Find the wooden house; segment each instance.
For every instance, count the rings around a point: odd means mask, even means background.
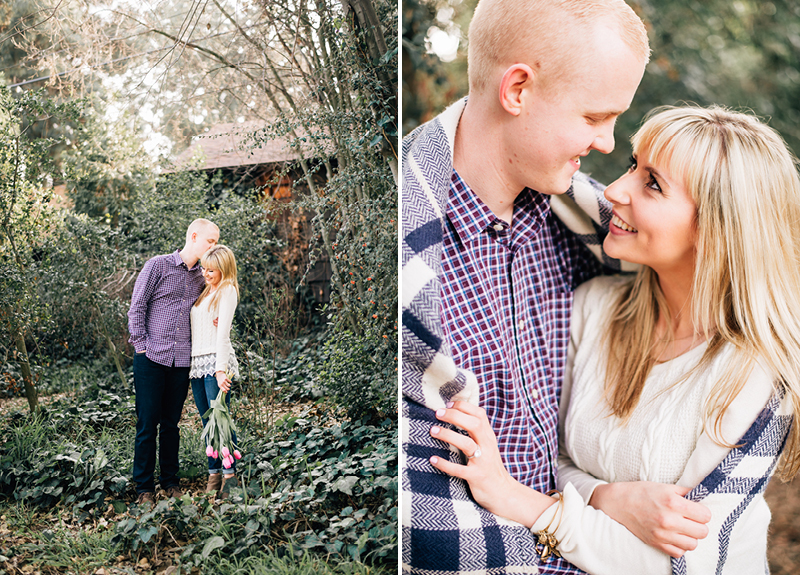
[[[175,171],[191,170],[202,171],[210,174],[221,173],[223,187],[243,193],[256,189],[265,197],[280,201],[289,201],[295,193],[307,193],[308,187],[298,161],[301,157],[289,144],[287,139],[279,138],[259,141],[258,146],[253,146],[253,135],[264,127],[263,122],[217,124],[203,135],[194,138],[190,146],[175,158]],[[277,219],[284,239],[298,241],[305,250],[303,261],[308,263],[308,247],[312,237],[309,218],[305,216],[283,210]],[[328,303],[330,295],[331,266],[324,253],[309,270],[305,280],[318,303]],[[319,186],[324,185],[324,175],[314,174]]]

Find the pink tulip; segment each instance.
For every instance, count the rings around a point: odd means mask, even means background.
[[[225,459],[224,457],[222,464],[225,469],[227,469],[231,468],[232,464],[227,457]]]
[[[226,458],[230,457],[230,452],[228,447],[224,446],[221,448],[221,452],[224,458]]]
[[[205,452],[207,456],[211,457],[213,455],[214,451],[212,446],[210,445],[208,445]]]
[[[237,450],[234,450],[233,454],[236,460],[243,458],[242,457],[241,453]]]
[[[219,453],[215,450],[214,450],[211,455],[214,459],[217,459],[219,457]]]

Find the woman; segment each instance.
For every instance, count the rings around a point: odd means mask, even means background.
[[[545,554],[556,552],[593,575],[637,573],[765,573],[766,569],[766,535],[770,514],[762,495],[780,453],[783,477],[793,477],[800,467],[799,426],[790,426],[800,407],[800,190],[795,161],[778,134],[753,117],[715,108],[665,108],[651,116],[634,136],[632,164],[627,172],[604,192],[615,212],[603,247],[608,255],[643,265],[636,277],[601,277],[584,284],[575,292],[569,356],[561,402],[559,492],[554,499],[515,482],[503,467],[492,431],[482,409],[462,402],[437,412],[438,418],[468,431],[469,436],[435,426],[430,433],[469,455],[466,467],[434,457],[430,461],[437,469],[468,481],[475,500],[492,512],[531,527]],[[648,540],[646,524],[613,502],[614,482],[655,482],[673,485],[710,509],[710,515],[671,529],[659,551],[636,538],[632,532]]]
[[[230,340],[232,321],[238,301],[238,288],[236,263],[232,251],[224,245],[218,245],[208,250],[201,258],[201,264],[206,282],[205,288],[196,301],[191,311],[192,346],[190,375],[194,399],[204,426],[208,422],[202,417],[209,408],[211,401],[216,399],[220,389],[224,390],[226,403],[230,405],[230,380],[227,376],[238,377],[238,365]],[[223,471],[222,459],[208,456],[209,477],[206,492],[212,493],[223,492],[226,484],[236,485],[235,472],[235,460],[231,467]],[[232,438],[236,444],[235,432]]]

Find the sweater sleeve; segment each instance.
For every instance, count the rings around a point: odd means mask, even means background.
[[[219,310],[216,343],[217,347],[216,354],[216,371],[227,371],[229,358],[232,352],[232,347],[230,335],[234,313],[238,303],[238,298],[235,289],[231,287],[226,289],[220,296],[218,309]]]
[[[559,490],[563,490],[566,484],[571,483],[587,504],[596,486],[605,482],[600,480],[578,468],[569,457],[564,443],[566,414],[570,402],[572,387],[572,373],[577,349],[581,342],[585,324],[585,315],[587,311],[587,300],[591,300],[591,296],[586,294],[592,291],[590,287],[599,283],[606,284],[611,279],[607,277],[598,279],[582,284],[575,292],[573,302],[567,357],[562,385],[559,412],[559,450],[557,484]]]
[[[563,487],[564,502],[562,510],[557,504],[548,508],[530,529],[535,533],[550,524],[558,526],[554,534],[559,542],[559,550],[568,561],[594,575],[634,575],[642,573],[653,575],[668,575],[673,573],[669,556],[646,545],[623,526],[586,503],[596,485],[602,483],[573,465],[568,457],[562,455],[559,464],[559,486],[568,478]],[[756,366],[746,384],[724,415],[721,428],[723,438],[727,441],[744,435],[768,401],[774,389],[769,375]],[[712,512],[709,535],[698,542],[698,548],[686,554],[689,573],[704,573],[710,564],[712,573],[719,557],[718,536],[722,521],[733,513],[735,507],[741,502],[737,499],[716,497],[702,501]],[[704,431],[698,441],[679,484],[694,487],[717,467],[730,450],[719,445]],[[762,532],[766,534],[769,518],[768,513],[766,519],[761,515],[753,515],[747,530],[737,532],[740,536]],[[730,545],[747,545],[748,541],[736,541],[735,536]],[[762,559],[757,552],[752,557],[756,563]]]

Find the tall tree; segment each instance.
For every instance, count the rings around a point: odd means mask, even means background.
[[[26,127],[53,117],[76,117],[79,109],[77,103],[55,106],[46,99],[41,99],[41,93],[30,92],[15,101],[6,88],[0,88],[0,275],[4,278],[0,285],[0,328],[10,336],[6,341],[13,341],[11,354],[19,364],[30,409],[33,413],[38,408],[38,393],[31,373],[26,335],[33,324],[42,321],[44,313],[34,286],[40,275],[51,272],[47,263],[40,260],[38,247],[53,224],[53,210],[50,206],[53,170],[49,148],[56,143],[54,139],[32,138]]]

